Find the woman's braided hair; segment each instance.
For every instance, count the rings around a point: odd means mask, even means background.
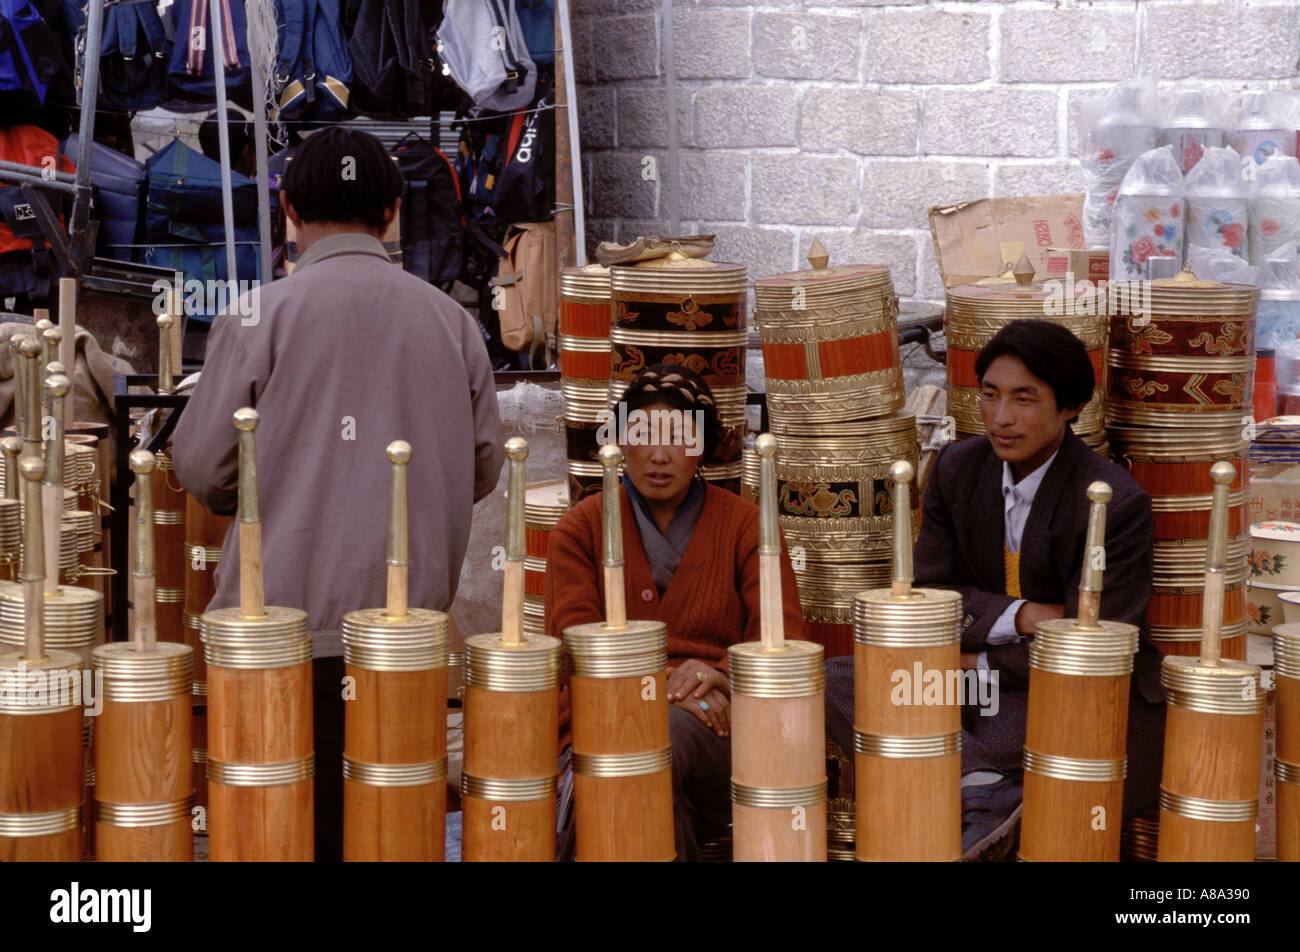
[[[704,451],[702,461],[711,461],[724,451],[729,437],[722,426],[715,399],[709,386],[697,373],[683,366],[663,363],[646,367],[629,384],[620,401],[626,403],[628,414],[656,403],[664,403],[683,412],[702,411]]]

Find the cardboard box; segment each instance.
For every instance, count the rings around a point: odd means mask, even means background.
[[[1098,285],[1109,280],[1109,250],[1103,250],[1060,248],[1048,248],[1042,252],[1041,269],[1047,279],[1062,279],[1071,274],[1076,282],[1088,280]]]
[[[1007,265],[1014,265],[1023,253],[1036,268],[1036,280],[1044,280],[1042,250],[1050,248],[1083,249],[1082,210],[1084,194],[988,198],[946,206],[929,208],[929,221],[937,260],[945,287],[968,283],[1000,273]]]
[[[1269,520],[1300,521],[1300,464],[1252,464],[1247,505],[1247,521],[1252,524]]]

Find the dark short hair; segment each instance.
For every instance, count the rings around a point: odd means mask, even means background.
[[[626,403],[628,417],[636,410],[661,403],[684,412],[703,411],[703,460],[710,460],[716,455],[725,435],[711,389],[699,374],[685,366],[659,363],[645,368],[629,384],[620,401]]]
[[[305,223],[326,222],[361,225],[380,232],[385,226],[384,213],[403,195],[404,183],[402,175],[378,139],[366,132],[333,125],[308,135],[295,151],[282,182],[288,201]]]
[[[236,110],[228,107],[226,113],[228,121],[229,148],[232,162],[236,161],[252,144],[253,132],[252,127],[243,114]],[[219,130],[220,121],[218,112],[214,112],[203,121],[198,132],[198,137],[203,154],[214,161],[220,162]]]
[[[1019,359],[1031,373],[1051,386],[1059,409],[1076,409],[1087,403],[1091,398],[1096,381],[1094,367],[1082,342],[1064,326],[1042,319],[1021,319],[1012,321],[999,330],[978,354],[975,364],[976,375],[982,381],[989,366],[999,357],[1010,356]]]

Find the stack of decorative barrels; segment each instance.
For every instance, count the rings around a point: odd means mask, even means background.
[[[701,462],[701,473],[706,480],[735,493],[740,491],[742,442],[745,432],[746,383],[745,374],[747,268],[741,264],[713,262],[674,249],[667,256],[630,264],[614,264],[609,271],[614,325],[610,328],[611,362],[608,405],[616,406],[628,384],[645,368],[660,363],[682,365],[698,373],[712,391],[725,435],[716,455]]]
[[[598,264],[563,269],[560,276],[560,327],[559,360],[564,408],[570,498],[574,503],[600,489],[601,467],[595,455],[598,449],[597,436],[602,412],[608,408],[610,376],[610,327],[611,321],[610,270]]]
[[[1006,325],[1017,319],[1042,319],[1063,325],[1082,341],[1093,363],[1096,380],[1093,396],[1071,426],[1080,439],[1103,455],[1107,452],[1104,409],[1105,399],[1104,380],[1107,326],[1106,308],[1093,297],[1064,301],[1062,291],[1046,285],[1032,283],[1033,271],[1023,259],[1013,280],[993,279],[988,283],[961,285],[947,289],[944,331],[947,343],[947,411],[954,421],[958,439],[985,433],[979,405],[980,385],[975,370],[976,357],[986,344]]]
[[[571,474],[568,486],[561,480],[551,480],[532,483],[526,487],[524,509],[525,547],[524,570],[525,585],[522,623],[524,634],[530,636],[544,635],[546,631],[544,604],[544,588],[550,532],[569,508],[573,481]]]
[[[852,653],[854,594],[889,584],[893,516],[887,472],[896,459],[918,464],[918,444],[914,416],[898,413],[905,402],[897,339],[897,302],[888,268],[879,264],[827,267],[828,257],[817,241],[809,255],[812,270],[776,275],[755,281],[756,317],[762,342],[770,427],[778,442],[776,465],[781,530],[794,564],[809,639],[824,645],[827,658]],[[913,510],[918,509],[919,495],[912,494]]]
[[[1251,422],[1254,357],[1254,324],[1259,291],[1254,286],[1202,281],[1186,270],[1175,278],[1150,281],[1149,313],[1112,315],[1110,323],[1108,362],[1107,429],[1114,455],[1151,496],[1154,520],[1153,589],[1148,615],[1153,642],[1166,654],[1196,655],[1199,646],[1212,486],[1209,468],[1218,460],[1231,462],[1237,473],[1230,487],[1222,645],[1225,658],[1244,659],[1247,633],[1246,562],[1251,546],[1245,507],[1249,477],[1249,445],[1245,425]]]

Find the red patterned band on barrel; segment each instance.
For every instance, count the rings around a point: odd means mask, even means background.
[[[948,382],[952,386],[980,387],[979,378],[975,371],[975,365],[978,355],[976,351],[961,350],[949,347],[947,354]],[[1087,352],[1094,369],[1095,380],[1099,386],[1104,377],[1103,372],[1106,356],[1105,349],[1096,349]]]
[[[547,558],[549,541],[549,530],[541,530],[525,527],[525,550],[528,557],[543,559]]]
[[[772,379],[808,379],[807,366],[804,346],[800,343],[765,343],[762,346],[764,369],[766,376]]]
[[[1158,404],[1162,411],[1190,411],[1210,407],[1220,408],[1245,407],[1252,397],[1253,373],[1197,373],[1151,370],[1116,370],[1112,372],[1108,399],[1119,404]]]
[[[807,344],[801,343],[763,343],[765,373],[769,378],[782,380],[825,379],[887,370],[898,366],[897,340],[892,330],[864,336],[816,342],[815,351],[819,373],[809,368]]]
[[[610,353],[606,351],[593,353],[560,349],[560,369],[562,376],[581,379],[608,380],[610,372]]]
[[[1226,318],[1204,317],[1191,319],[1167,320],[1157,315],[1144,322],[1128,317],[1113,317],[1110,323],[1110,349],[1135,355],[1228,357],[1254,354],[1254,327],[1249,317]]]
[[[590,304],[561,300],[560,305],[560,328],[562,336],[608,339],[612,316],[610,304]]]
[[[1177,512],[1153,511],[1153,538],[1164,540],[1203,538],[1208,537],[1210,518],[1209,508],[1201,510],[1193,510]],[[1231,535],[1239,535],[1248,530],[1244,517],[1244,506],[1237,506],[1229,508],[1229,523],[1228,530]]]
[[[1215,485],[1210,477],[1213,460],[1208,458],[1192,462],[1158,462],[1146,460],[1126,460],[1131,474],[1136,482],[1151,495],[1199,495],[1212,493]],[[1229,489],[1238,490],[1246,488],[1249,482],[1249,460],[1245,457],[1234,457],[1227,460],[1236,468],[1236,475]]]
[[[525,594],[544,595],[544,591],[545,571],[525,570]]]

